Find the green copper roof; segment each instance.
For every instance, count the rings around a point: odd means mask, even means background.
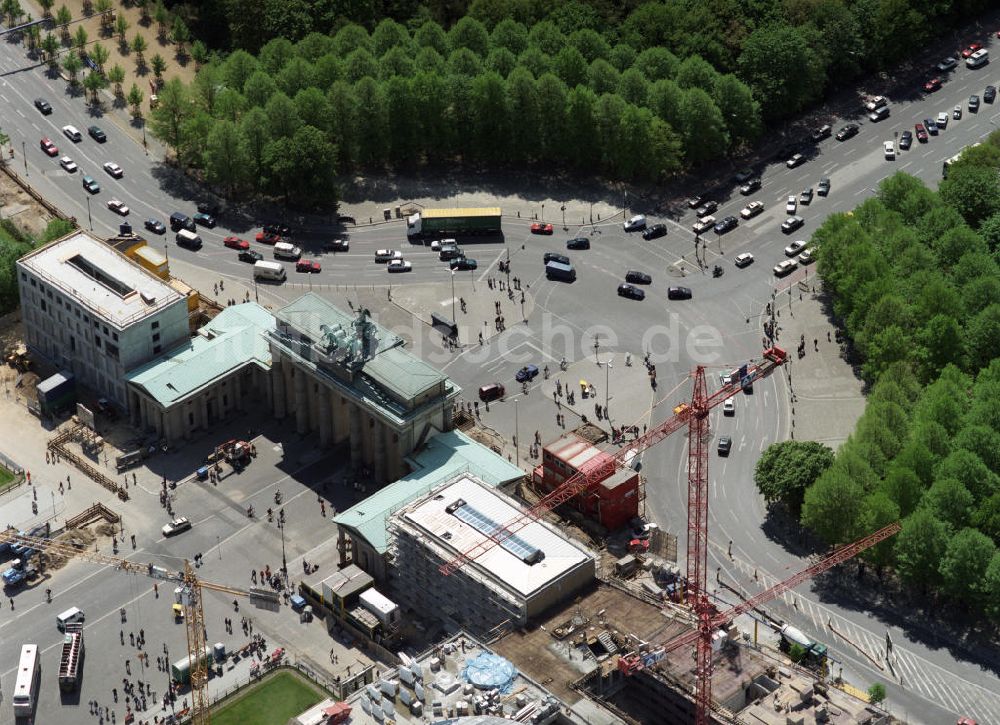
[[[265,369],[270,367],[271,356],[264,332],[275,329],[275,320],[271,313],[256,303],[251,302],[225,308],[195,336],[183,344],[168,351],[160,357],[126,374],[126,382],[143,390],[165,408],[181,401],[224,376],[249,364],[256,364]]]
[[[388,547],[386,520],[390,514],[406,504],[425,494],[440,484],[463,473],[468,473],[479,478],[493,488],[516,480],[525,475],[523,471],[486,447],[478,443],[459,431],[455,430],[432,436],[422,449],[406,459],[414,468],[413,472],[378,491],[349,509],[338,514],[333,520],[337,524],[354,530],[382,554]]]

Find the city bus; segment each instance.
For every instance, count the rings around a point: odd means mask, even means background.
[[[974,148],[980,145],[980,142],[976,142],[970,146],[963,149],[957,154],[943,162],[942,174],[942,178],[947,178],[949,168],[959,160],[968,148]]]
[[[15,717],[29,717],[33,715],[38,693],[40,677],[40,664],[38,646],[34,644],[24,644],[22,648],[12,700]]]

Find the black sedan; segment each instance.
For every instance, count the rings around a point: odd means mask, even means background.
[[[150,218],[150,219],[145,220],[144,225],[146,229],[156,234],[165,234],[166,230],[165,224],[158,220]]]
[[[651,284],[652,280],[651,276],[648,273],[632,270],[627,272],[625,278],[626,282],[634,284],[641,284],[646,285]]]
[[[42,98],[35,98],[34,103],[35,107],[44,115],[50,115],[53,110],[51,106],[48,101]]]
[[[292,236],[292,229],[286,225],[278,223],[265,223],[262,227],[264,232],[278,235],[284,237]]]
[[[664,236],[667,234],[667,229],[666,225],[661,223],[662,224],[656,224],[649,227],[643,231],[642,236],[644,240],[649,240]]]
[[[462,257],[457,258],[450,261],[450,269],[458,271],[469,271],[477,269],[477,260],[462,256]]]
[[[761,189],[762,185],[762,180],[760,177],[756,177],[746,182],[743,186],[740,187],[740,191],[741,195],[747,195],[751,194],[755,191]]]
[[[590,242],[589,238],[583,237],[579,237],[567,241],[567,249],[574,250],[582,250],[590,248]]]
[[[204,226],[208,228],[214,228],[216,224],[215,218],[209,214],[201,212],[194,214],[192,218],[197,225]]]
[[[804,225],[804,219],[799,216],[790,216],[781,225],[782,232],[786,234],[792,233]]]
[[[623,284],[618,285],[617,292],[618,296],[629,298],[635,300],[644,300],[645,296],[645,291],[630,284]]]
[[[238,253],[238,258],[240,261],[252,263],[263,260],[263,255],[258,251],[250,249],[251,250],[243,250]]]
[[[687,300],[692,298],[692,289],[682,286],[668,287],[668,299],[673,300]]]
[[[839,130],[836,135],[836,139],[839,141],[844,141],[849,139],[858,134],[860,129],[858,125],[853,123],[846,125]]]
[[[904,150],[911,148],[913,136],[911,131],[905,130],[900,134],[899,143],[899,149]]]
[[[718,203],[712,199],[704,203],[700,208],[696,210],[696,215],[700,218],[710,215],[718,209]]]
[[[737,227],[738,222],[735,216],[727,216],[714,225],[714,232],[720,235],[728,232]]]

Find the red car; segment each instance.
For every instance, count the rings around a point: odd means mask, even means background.
[[[928,135],[922,123],[916,123],[915,126],[915,131],[918,142],[925,143],[928,141]]]
[[[227,236],[224,240],[224,245],[229,248],[243,251],[249,249],[249,242],[246,241],[235,236]]]
[[[927,92],[932,92],[936,91],[940,89],[942,85],[940,78],[932,78],[924,84],[924,90]]]
[[[963,58],[968,58],[974,53],[979,50],[983,47],[981,43],[973,43],[969,46],[963,50],[961,54]]]
[[[296,262],[296,272],[317,273],[321,272],[321,266],[320,262],[312,260],[301,259]]]
[[[50,139],[46,137],[41,139],[40,146],[45,153],[51,157],[57,156],[59,152],[58,149]]]
[[[548,224],[536,222],[531,225],[531,233],[536,234],[543,234],[550,235],[554,233],[554,228],[552,224]]]
[[[257,242],[272,245],[282,241],[282,239],[279,235],[269,232],[262,231],[257,233],[255,238]]]

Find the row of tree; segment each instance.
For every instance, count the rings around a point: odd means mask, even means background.
[[[852,340],[864,360],[863,374],[872,385],[867,407],[853,434],[835,455],[819,443],[789,442],[770,448],[759,461],[756,474],[757,487],[770,503],[781,502],[800,515],[802,524],[831,544],[848,542],[898,519],[903,521],[901,534],[868,552],[868,558],[877,568],[891,567],[904,582],[939,595],[1000,621],[1000,274],[1000,133],[996,133],[951,167],[937,194],[917,179],[900,173],[882,182],[878,195],[848,214],[831,216],[813,237],[819,271]]]

